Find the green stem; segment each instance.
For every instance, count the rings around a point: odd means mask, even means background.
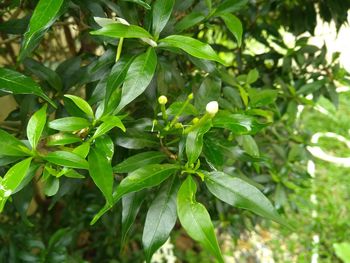
[[[185,109],[190,102],[193,98],[192,92],[187,98],[187,99],[183,105],[173,119],[170,124],[170,128],[178,122],[178,119]]]
[[[166,109],[164,104],[159,105],[161,106],[161,108],[162,116],[163,120],[167,121],[168,117],[166,113]]]
[[[206,113],[198,122],[189,127],[184,130],[183,134],[187,134],[194,130],[195,128],[199,127],[203,124],[208,120],[212,118],[212,116],[210,114]]]
[[[116,58],[115,62],[117,62],[119,60],[121,53],[123,44],[124,38],[120,38],[117,49]]]

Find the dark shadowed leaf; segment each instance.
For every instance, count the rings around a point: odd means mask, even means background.
[[[171,15],[175,0],[156,0],[153,5],[152,8],[152,32],[156,39],[158,39],[159,35],[163,29],[166,25]]]

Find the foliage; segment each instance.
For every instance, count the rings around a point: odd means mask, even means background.
[[[298,35],[292,44],[283,42],[283,29],[296,33],[311,31],[315,25],[312,15],[300,24],[287,19],[302,5],[295,1],[277,4],[273,1],[194,1],[190,0],[122,1],[39,0],[35,1],[5,1],[2,13],[6,20],[0,25],[0,30],[5,37],[2,59],[10,61],[0,69],[0,95],[12,93],[19,106],[1,124],[0,134],[2,142],[0,152],[3,175],[0,180],[0,209],[5,211],[4,223],[8,225],[8,232],[1,235],[6,248],[1,250],[3,257],[28,261],[68,261],[112,259],[131,263],[142,258],[139,246],[143,245],[146,261],[150,261],[153,253],[165,242],[174,228],[178,231],[180,223],[186,232],[219,262],[224,262],[214,227],[225,228],[225,222],[235,214],[247,210],[242,219],[260,220],[253,213],[290,227],[279,214],[288,203],[288,194],[307,185],[308,177],[304,166],[308,157],[305,147],[308,140],[296,121],[298,105],[311,105],[321,94],[337,105],[336,83],[349,83],[349,76],[338,64],[336,54],[330,64],[326,60],[326,49],[308,45],[308,37]],[[344,12],[349,6],[348,1],[334,1],[328,5],[321,1],[303,8],[307,14],[314,14],[317,3],[325,20],[332,18],[340,25],[345,19]],[[10,234],[17,230],[10,220],[16,217],[16,210],[25,223],[34,227],[22,250],[14,244]],[[57,51],[49,49],[56,38],[65,38],[64,44]],[[52,220],[55,226],[46,233],[37,227],[44,221],[47,228]],[[17,53],[12,45],[23,34],[20,49]],[[21,224],[19,235],[29,231]],[[79,242],[85,232],[89,241]],[[130,240],[133,222],[136,235]],[[35,230],[42,234],[41,238],[35,237]],[[117,237],[121,236],[120,243],[116,244]],[[266,195],[274,199],[273,205]],[[19,248],[21,253],[12,253]]]

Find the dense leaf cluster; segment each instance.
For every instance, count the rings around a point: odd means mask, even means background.
[[[23,221],[18,233],[28,232],[24,225],[36,225],[48,218],[56,232],[50,237],[51,230],[41,235],[42,240],[38,241],[34,231],[20,254],[13,254],[15,236],[0,232],[1,257],[29,261],[73,262],[82,258],[97,261],[106,257],[133,262],[134,258],[124,259],[132,242],[142,245],[146,261],[150,262],[153,254],[165,243],[174,228],[182,228],[220,263],[224,261],[214,227],[225,227],[218,222],[231,221],[233,213],[249,210],[245,216],[256,220],[250,212],[290,227],[276,211],[289,204],[288,193],[307,184],[308,175],[305,170],[307,135],[298,129],[298,105],[310,104],[322,95],[337,103],[336,86],[338,82],[349,83],[349,76],[337,63],[337,54],[329,64],[326,59],[326,49],[308,44],[308,37],[297,35],[315,27],[316,7],[327,21],[333,18],[339,26],[344,21],[348,3],[336,1],[303,4],[298,1],[250,1],[245,0],[203,1],[186,0],[122,1],[39,0],[35,1],[4,1],[0,29],[3,38],[0,56],[6,66],[0,68],[0,95],[12,94],[18,106],[0,124],[0,163],[2,167],[0,181],[0,211],[4,211],[9,234],[17,230],[10,224],[17,210]],[[283,42],[283,28],[296,34],[293,45]],[[307,14],[300,20],[291,20],[297,10]],[[134,240],[129,241],[134,221],[138,234]],[[101,235],[104,249],[92,245]],[[118,234],[119,244],[112,246]],[[102,223],[105,230],[95,228]],[[28,254],[28,247],[37,249]],[[84,232],[88,240],[82,241]]]

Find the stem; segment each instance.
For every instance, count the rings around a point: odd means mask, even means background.
[[[170,124],[170,128],[178,122],[178,119],[179,117],[190,102],[193,98],[192,92],[187,98],[187,99],[179,111],[175,116],[171,122]]]
[[[117,49],[116,58],[115,62],[117,62],[119,60],[121,53],[123,44],[124,38],[120,38]]]
[[[162,116],[163,120],[167,121],[168,117],[166,113],[165,105],[163,104],[161,104],[161,108]]]
[[[194,130],[195,128],[199,127],[203,124],[208,120],[212,118],[212,116],[210,114],[206,113],[197,123],[189,127],[184,130],[183,134],[187,134]]]

